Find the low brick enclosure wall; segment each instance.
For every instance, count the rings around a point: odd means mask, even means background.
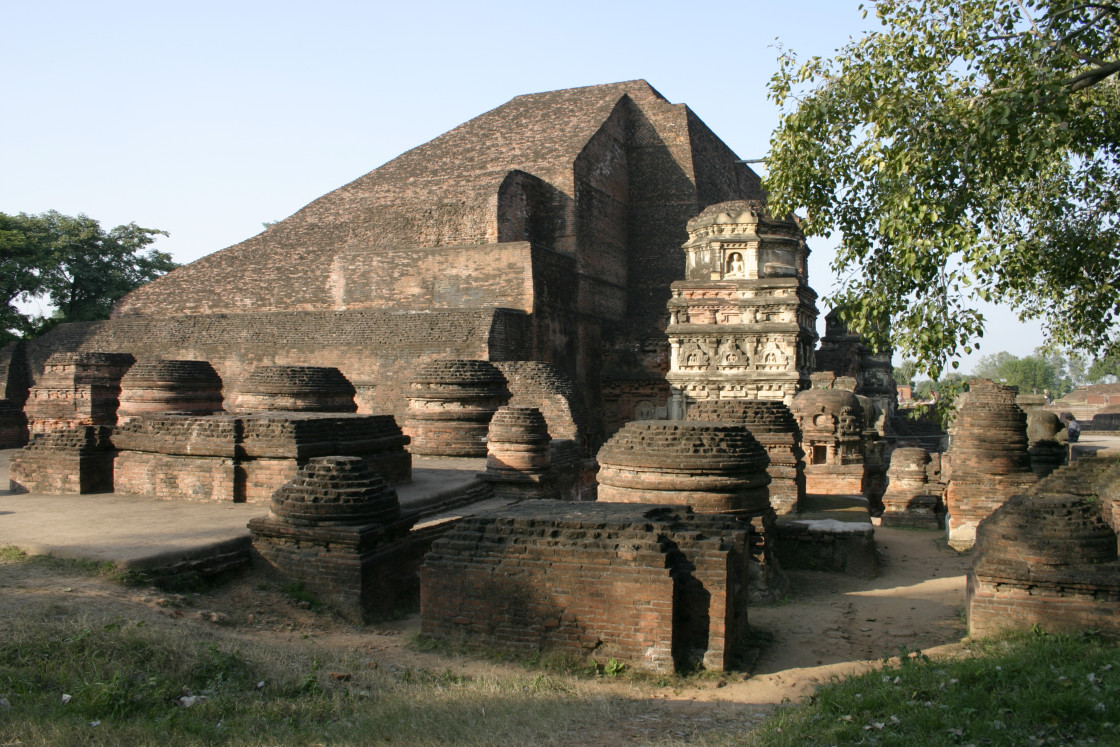
[[[434,544],[421,565],[421,635],[527,655],[554,650],[606,662],[611,657],[641,671],[667,672],[701,665],[710,670],[730,669],[746,629],[749,525],[734,518],[694,514],[684,507],[625,504],[529,501],[465,518]]]
[[[836,572],[859,577],[873,577],[878,575],[878,559],[875,543],[873,526],[869,523],[839,521],[831,519],[801,519],[791,516],[778,518],[775,529],[776,538],[775,545],[777,559],[784,570],[812,570]]]

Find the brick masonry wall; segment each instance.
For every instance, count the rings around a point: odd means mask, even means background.
[[[110,429],[102,426],[84,426],[68,430],[36,435],[26,447],[11,455],[9,474],[10,489],[14,493],[76,494],[113,491],[112,468],[114,452],[108,438]]]
[[[688,663],[695,647],[701,650],[705,667],[727,668],[746,622],[746,543],[749,530],[732,520],[675,513],[663,508],[599,504],[572,509],[552,501],[527,501],[517,506],[464,519],[433,545],[421,568],[422,635],[526,654],[552,649],[604,660],[613,657],[638,669],[663,672]]]
[[[967,604],[969,635],[975,638],[990,636],[1006,630],[1025,629],[1037,625],[1049,632],[1077,633],[1086,630],[1098,630],[1114,636],[1120,632],[1120,568],[1113,562],[1110,569],[1110,578],[1097,578],[1095,583],[1087,583],[1083,568],[1042,583],[1019,581],[1000,582],[994,579],[968,574]]]
[[[219,457],[195,457],[125,451],[117,454],[113,467],[114,492],[128,494],[149,495],[168,500],[230,500],[235,493],[236,462],[232,459]]]

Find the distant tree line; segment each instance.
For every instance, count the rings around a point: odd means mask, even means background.
[[[936,380],[926,380],[915,382],[914,398],[928,399],[934,396],[948,396],[958,391],[972,378],[986,378],[1005,385],[1018,387],[1020,392],[1041,393],[1048,391],[1056,399],[1085,384],[1114,383],[1120,379],[1120,356],[1108,356],[1089,361],[1078,355],[1065,356],[1039,348],[1031,355],[1019,357],[1004,351],[982,357],[977,362],[971,374],[949,373]],[[919,366],[914,360],[904,360],[894,370],[894,378],[899,384],[912,383]]]
[[[72,217],[49,211],[38,215],[0,213],[0,338],[0,347],[14,340],[35,337],[59,323],[106,319],[114,302],[131,290],[178,267],[167,253],[147,248],[165,231],[141,227],[133,223],[104,230],[97,221],[82,214]],[[53,309],[49,314],[37,314],[26,310],[26,303],[39,298]]]

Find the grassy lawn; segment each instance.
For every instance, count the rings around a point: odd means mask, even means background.
[[[884,668],[822,688],[808,705],[781,710],[749,742],[760,745],[1039,745],[1120,744],[1120,648],[1095,636],[1052,636],[1038,631],[970,644],[972,656],[950,661],[932,661],[918,653],[908,653]]]

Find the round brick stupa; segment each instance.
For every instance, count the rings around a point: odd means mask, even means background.
[[[136,362],[121,379],[120,405],[118,411],[118,424],[123,424],[135,417],[162,412],[180,412],[192,414],[206,414],[222,411],[222,380],[209,362],[194,360],[149,360]]]
[[[271,500],[271,513],[286,524],[300,526],[343,526],[392,523],[400,519],[400,505],[395,491],[359,457],[330,456],[311,459],[294,478],[274,493]]]
[[[354,400],[355,388],[336,367],[323,367],[278,365],[278,366],[256,366],[239,388],[234,407],[238,412],[287,411],[348,413],[356,412],[357,408]]]
[[[489,424],[487,463],[486,472],[480,476],[490,484],[496,496],[517,499],[552,497],[546,477],[551,464],[550,451],[551,439],[544,416],[539,409],[531,407],[506,407],[499,408]]]
[[[686,505],[701,513],[731,513],[757,515],[770,510],[766,451],[745,426],[728,423],[687,421],[637,421],[626,424],[599,451],[599,501]]]
[[[931,528],[941,528],[943,509],[938,492],[928,484],[928,467],[930,456],[926,449],[918,447],[900,447],[892,452],[887,473],[888,483],[882,499],[884,508],[881,518],[883,526],[907,526]]]
[[[487,436],[490,422],[496,411],[507,403],[510,397],[504,375],[491,363],[479,360],[438,360],[426,364],[410,383],[409,404],[404,421],[404,432],[411,437],[410,451],[415,455],[463,457],[485,457],[487,453]]]
[[[771,481],[766,471],[769,461],[766,450],[744,425],[724,422],[677,421],[637,421],[626,424],[599,450],[598,501],[605,502],[687,505],[698,513],[732,514],[750,522],[754,528],[751,547],[752,577],[748,594],[753,601],[771,601],[784,595],[788,582],[780,570],[774,551],[776,515],[769,502],[768,487]]]
[[[745,425],[766,450],[769,458],[767,471],[771,478],[769,489],[769,501],[777,514],[795,513],[805,494],[804,455],[800,445],[800,436],[796,421],[784,402],[748,399],[701,400],[689,409],[690,420],[709,422],[723,422]]]
[[[949,543],[957,549],[966,549],[973,544],[977,525],[1010,497],[1031,487],[1038,480],[1032,469],[1028,450],[1027,419],[1024,412],[1016,403],[1016,390],[984,379],[972,379],[968,390],[959,397],[956,404],[957,416],[950,449],[951,475],[945,498],[949,516]]]

